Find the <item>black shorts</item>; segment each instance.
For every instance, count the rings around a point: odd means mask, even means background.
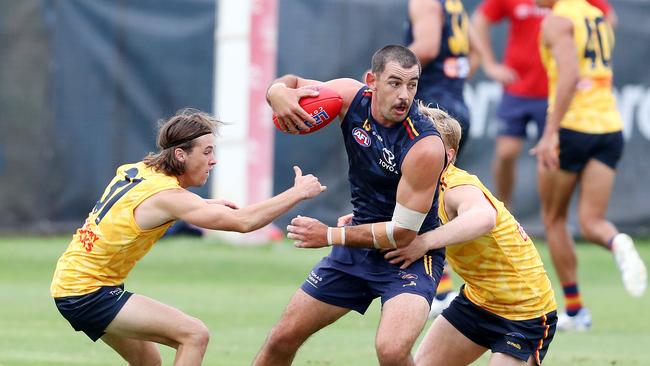
[[[63,316],[72,326],[77,331],[83,331],[91,340],[96,341],[103,336],[106,328],[117,315],[132,294],[124,289],[123,284],[118,286],[104,286],[94,292],[85,295],[54,298],[55,303],[59,311]]]
[[[430,251],[427,255],[412,263],[406,270],[401,270],[398,265],[394,265],[385,260],[382,252],[375,250],[357,250],[351,249],[352,263],[342,263],[328,256],[324,258],[314,267],[301,287],[305,292],[316,299],[329,304],[354,310],[363,314],[375,298],[380,297],[382,305],[391,298],[403,293],[409,293],[419,295],[425,298],[430,305],[435,296],[437,287],[442,271],[444,259],[444,251]]]
[[[568,171],[578,173],[582,171],[590,159],[595,159],[607,165],[611,168],[615,170],[618,163],[622,155],[624,143],[623,136],[621,131],[611,133],[599,134],[588,134],[562,128],[559,132],[560,160],[560,169]]]
[[[447,309],[443,310],[442,316],[471,341],[489,349],[493,352],[503,353],[524,361],[528,360],[531,354],[539,366],[545,356],[556,329],[557,317],[556,310],[538,318],[517,321],[504,318],[479,307],[470,301],[464,294],[464,288]]]

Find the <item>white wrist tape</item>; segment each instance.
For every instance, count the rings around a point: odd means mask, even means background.
[[[413,231],[417,233],[420,229],[428,213],[421,213],[410,209],[404,206],[399,203],[396,203],[392,219],[393,225]],[[392,227],[391,230],[391,235],[388,237],[392,237]]]
[[[373,244],[376,249],[380,249],[381,248],[379,244],[375,233],[375,228],[374,230],[375,223],[371,224],[371,231],[373,239]]]
[[[394,238],[393,232],[394,230],[394,222],[383,222],[379,223],[371,224],[371,230],[373,237],[373,244],[376,249],[384,249],[397,248],[397,244]]]
[[[345,227],[335,227],[337,228],[328,227],[327,232],[327,242],[329,246],[337,244],[340,245],[345,245]]]
[[[328,246],[331,246],[332,244],[332,227],[328,227],[327,230],[327,242]]]
[[[392,221],[387,223],[386,224],[386,234],[390,244],[392,248],[397,248],[397,245],[393,235],[395,223]]]

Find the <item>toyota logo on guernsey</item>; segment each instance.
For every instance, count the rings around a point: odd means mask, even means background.
[[[396,163],[394,162],[395,156],[393,152],[386,148],[383,148],[382,155],[383,158],[380,158],[378,164],[383,168],[387,170],[396,174],[399,174],[399,172],[396,168]]]
[[[357,127],[352,130],[352,134],[356,142],[360,145],[364,147],[369,147],[371,144],[371,140],[368,134],[362,129],[358,127]]]

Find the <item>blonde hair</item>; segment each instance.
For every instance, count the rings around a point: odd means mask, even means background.
[[[419,100],[418,104],[418,108],[421,113],[430,119],[440,134],[444,144],[447,149],[453,149],[457,154],[462,134],[462,130],[459,122],[442,109],[430,107]]]

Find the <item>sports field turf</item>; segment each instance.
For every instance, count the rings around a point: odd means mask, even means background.
[[[127,289],[165,302],[203,320],[211,330],[211,340],[203,365],[249,365],[271,327],[279,317],[290,296],[301,283],[310,268],[327,250],[298,250],[285,243],[253,248],[222,245],[209,240],[177,238],[162,240],[135,268],[126,283]],[[56,260],[66,247],[69,238],[0,238],[0,365],[119,365],[125,363],[102,342],[92,343],[85,335],[75,332],[59,314],[49,296],[49,285]],[[590,332],[581,334],[557,333],[544,365],[626,366],[650,364],[650,293],[638,300],[626,296],[610,254],[593,245],[578,245],[582,295],[594,318],[594,327]],[[353,312],[308,340],[297,356],[294,365],[377,365],[373,341],[380,310],[376,300],[364,317]],[[545,246],[537,244],[558,294],[557,283]],[[650,241],[637,241],[643,260],[650,263]],[[163,365],[172,365],[173,351],[162,346]],[[485,365],[487,355],[474,364]]]

